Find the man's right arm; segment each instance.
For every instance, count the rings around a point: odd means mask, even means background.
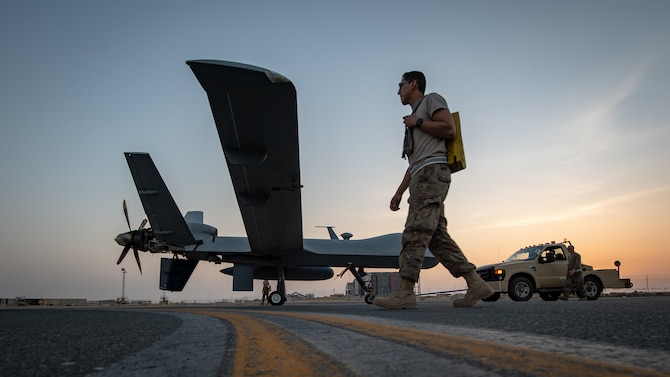
[[[411,177],[409,167],[406,171],[402,181],[396,192],[392,198],[390,204],[390,208],[393,212],[399,210],[399,205],[402,199],[402,196],[409,186],[410,181]]]

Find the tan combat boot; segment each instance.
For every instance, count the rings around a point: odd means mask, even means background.
[[[463,276],[467,283],[468,289],[464,298],[454,300],[452,304],[456,307],[471,307],[478,301],[490,297],[494,292],[492,288],[477,274],[474,269]]]
[[[401,281],[400,287],[394,292],[387,297],[374,297],[373,304],[390,309],[410,309],[417,308],[416,296],[414,292],[414,281],[404,278]]]

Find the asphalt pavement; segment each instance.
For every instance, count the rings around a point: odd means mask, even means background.
[[[564,364],[579,367],[580,375],[670,375],[670,297],[634,297],[612,298],[603,297],[595,301],[546,302],[536,299],[526,302],[499,301],[492,303],[478,303],[474,308],[453,308],[450,300],[421,300],[417,310],[386,310],[359,302],[288,302],[282,306],[226,304],[183,306],[163,306],[60,308],[0,308],[0,376],[173,376],[306,375],[379,376],[411,374],[416,376],[449,374],[455,376],[510,376],[555,375]]]

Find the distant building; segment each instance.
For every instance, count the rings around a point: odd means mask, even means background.
[[[400,283],[400,277],[398,272],[369,272],[364,276],[362,278],[364,282],[371,285],[374,296],[386,296],[393,292]],[[367,293],[364,291],[356,279],[353,282],[347,283],[345,293],[346,295],[355,296],[363,296]],[[414,287],[419,291],[416,293],[420,293],[420,285],[418,284]]]
[[[28,298],[21,296],[20,297],[10,298],[0,298],[0,306],[25,306],[29,305],[52,306],[84,306],[88,304],[87,299],[83,299],[45,298]]]

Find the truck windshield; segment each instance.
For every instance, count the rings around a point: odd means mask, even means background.
[[[541,250],[542,246],[537,246],[521,249],[513,254],[505,260],[505,262],[520,261],[532,260],[537,257]]]

